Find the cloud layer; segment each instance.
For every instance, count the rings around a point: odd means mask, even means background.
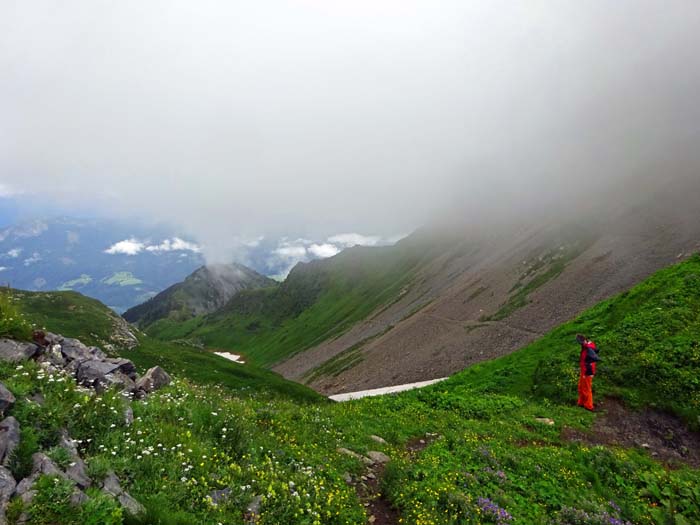
[[[698,167],[700,67],[700,3],[687,0],[562,1],[558,2],[386,0],[342,0],[331,2],[264,0],[259,2],[185,1],[155,2],[78,0],[57,6],[52,2],[2,2],[0,11],[0,196],[20,192],[38,194],[37,202],[89,205],[107,214],[165,221],[198,240],[209,259],[226,259],[246,240],[265,235],[298,235],[321,239],[340,231],[371,231],[383,236],[413,229],[448,209],[483,217],[539,208],[597,196],[613,182],[647,174],[666,177]],[[347,238],[302,247],[323,257],[355,240]],[[280,247],[280,257],[298,257],[301,249]],[[118,250],[136,250],[138,245],[128,241]]]
[[[199,246],[194,243],[182,240],[176,236],[171,239],[166,239],[159,244],[149,244],[134,238],[126,239],[115,243],[103,252],[113,255],[119,254],[133,256],[138,254],[145,250],[152,253],[168,252],[173,251],[188,251],[198,253],[201,251]]]

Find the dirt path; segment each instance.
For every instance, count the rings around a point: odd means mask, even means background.
[[[366,480],[362,484],[357,487],[358,493],[366,508],[369,524],[378,525],[396,525],[400,524],[398,511],[394,508],[381,491],[380,486],[383,475],[385,470],[384,466],[376,466],[365,476]]]
[[[562,438],[572,441],[576,441],[599,445],[610,445],[628,447],[638,447],[648,450],[652,457],[670,466],[685,464],[695,468],[700,467],[700,433],[689,431],[684,423],[676,417],[662,412],[650,409],[635,411],[628,409],[619,399],[607,398],[596,408],[599,412],[591,430],[587,432],[566,428],[562,431]]]

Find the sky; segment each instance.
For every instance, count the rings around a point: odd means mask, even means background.
[[[526,205],[527,209],[598,196],[622,182],[634,193],[641,185],[634,182],[696,172],[699,164],[700,4],[696,0],[420,1],[407,0],[189,1],[66,1],[4,0],[0,4],[0,203],[7,218],[20,213],[13,206],[89,211],[107,216],[168,223],[199,244],[208,260],[222,260],[261,237],[313,239],[305,244],[289,241],[289,257],[301,245],[325,257],[344,244],[327,241],[339,234],[388,239],[412,231],[448,210],[473,216],[494,215]]]

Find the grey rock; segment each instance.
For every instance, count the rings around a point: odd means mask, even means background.
[[[136,382],[136,389],[148,393],[155,391],[171,383],[171,377],[159,366],[152,367]]]
[[[72,361],[71,361],[65,366],[64,370],[69,374],[77,378],[77,374],[80,367],[83,363],[90,359],[77,359]]]
[[[40,361],[49,363],[55,366],[62,368],[69,362],[63,355],[61,351],[61,346],[57,344],[58,345],[51,345],[46,348],[43,354],[40,358]]]
[[[117,498],[122,507],[128,511],[132,515],[138,515],[143,513],[146,511],[145,507],[129,494],[123,491]]]
[[[140,503],[121,488],[120,481],[113,471],[109,471],[102,484],[102,491],[116,498],[119,502],[121,506],[134,516],[145,512],[145,508]]]
[[[361,461],[367,465],[375,464],[373,460],[365,456],[359,454],[346,448],[341,447],[337,449],[337,452],[350,456]]]
[[[107,358],[103,361],[110,363],[118,365],[118,370],[122,373],[130,378],[135,380],[137,377],[137,372],[136,367],[133,362],[127,359],[119,358]]]
[[[32,402],[40,406],[44,405],[45,401],[44,397],[41,392],[37,392],[35,393],[30,395],[27,399]]]
[[[367,455],[374,463],[383,464],[384,464],[390,461],[390,457],[385,454],[381,452],[375,451],[368,451]]]
[[[20,442],[20,427],[18,421],[13,416],[9,416],[0,423],[0,462],[6,466],[9,462],[9,460],[13,451]]]
[[[71,505],[75,506],[79,506],[87,502],[89,498],[86,494],[77,488],[76,487],[71,495],[70,500]]]
[[[116,475],[113,471],[109,471],[103,481],[102,486],[103,491],[115,497],[123,493],[119,480]]]
[[[41,475],[56,476],[66,479],[66,475],[60,470],[50,458],[41,452],[38,452],[32,455],[32,460],[33,466],[32,471],[32,475],[37,475],[37,477]]]
[[[34,357],[40,352],[40,348],[36,345],[32,343],[21,342],[4,338],[0,340],[0,360],[16,363],[25,361]]]
[[[217,505],[227,500],[231,493],[231,488],[224,488],[226,489],[212,491],[209,495],[211,499],[213,504]]]
[[[21,480],[17,485],[14,493],[18,496],[24,497],[24,495],[30,492],[35,492],[31,490],[33,485],[38,478],[38,475],[33,475],[28,477]]]
[[[104,380],[98,383],[98,390],[102,388],[116,386],[121,390],[132,391],[135,389],[135,382],[129,377],[123,373],[117,370],[117,371],[105,375]]]
[[[119,365],[96,359],[89,359],[81,363],[77,371],[77,378],[79,382],[87,386],[93,386],[97,383],[105,381],[105,375],[109,374],[115,371],[119,368]]]
[[[79,340],[70,338],[64,338],[60,345],[60,350],[63,356],[66,359],[70,361],[78,359],[82,360],[95,359],[99,359],[105,357],[98,355]]]
[[[4,508],[7,503],[10,499],[14,493],[16,488],[16,482],[12,475],[8,469],[4,467],[0,467],[0,507]]]
[[[124,417],[125,425],[128,427],[132,425],[134,420],[134,416],[132,408],[128,405],[124,412]]]
[[[86,466],[79,454],[74,441],[69,436],[66,430],[62,430],[59,445],[66,450],[67,450],[71,458],[71,462],[65,471],[67,477],[76,483],[79,488],[84,489],[90,486],[92,482],[88,475]]]
[[[371,435],[370,438],[371,439],[376,442],[383,445],[386,445],[387,443],[382,437],[375,435]]]
[[[261,496],[257,495],[256,494],[247,507],[247,513],[252,516],[258,516],[260,512],[260,508],[262,500]]]
[[[0,383],[0,412],[3,412],[9,408],[14,404],[16,400],[13,394],[6,388],[4,384]]]

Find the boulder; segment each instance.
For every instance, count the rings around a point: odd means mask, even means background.
[[[359,454],[346,448],[341,447],[336,450],[340,453],[352,457],[361,461],[367,465],[375,464],[373,460],[365,456]]]
[[[102,487],[103,492],[116,498],[119,502],[121,506],[134,516],[145,512],[145,508],[136,500],[122,489],[119,480],[113,471],[109,471],[103,482]]]
[[[116,475],[113,471],[109,471],[103,481],[102,486],[103,492],[104,492],[113,496],[116,497],[123,492],[123,491],[120,485],[120,482]]]
[[[134,380],[137,377],[135,365],[130,361],[125,359],[115,359],[107,358],[102,359],[75,360],[70,364],[78,363],[75,374],[78,381],[85,386],[91,387],[97,390],[103,390],[112,386],[116,386],[121,389],[132,390],[136,388]]]
[[[387,444],[386,439],[385,441],[382,437],[375,435],[370,435],[370,439],[380,444],[385,445]]]
[[[0,383],[0,412],[4,412],[14,404],[16,400],[13,394],[6,388],[4,384]]]
[[[102,360],[107,356],[97,347],[89,347],[85,345],[79,340],[70,338],[64,338],[61,343],[60,350],[63,356],[69,361],[76,360],[84,360],[93,359]]]
[[[40,360],[50,363],[55,366],[62,368],[66,365],[68,361],[63,355],[61,351],[61,346],[57,344],[55,345],[51,345],[46,348],[43,354],[40,358]]]
[[[121,372],[117,370],[118,371],[105,375],[104,380],[101,384],[98,385],[98,390],[102,388],[108,388],[114,386],[118,387],[121,390],[125,390],[130,392],[135,389],[135,382],[129,377]]]
[[[136,389],[148,393],[155,391],[171,383],[171,377],[159,366],[154,367],[149,369],[141,378],[136,381]]]
[[[20,441],[20,427],[18,421],[13,416],[9,416],[0,423],[0,463],[5,466],[8,465],[11,454]]]
[[[14,493],[16,488],[16,482],[10,471],[4,467],[0,467],[0,508],[4,508],[7,503],[11,497]]]
[[[78,366],[76,377],[79,382],[87,386],[94,386],[98,383],[105,383],[105,376],[115,371],[119,368],[118,364],[108,362],[96,359],[90,359],[80,363],[79,368]]]
[[[16,363],[25,361],[34,357],[40,352],[40,347],[32,343],[21,342],[4,338],[0,340],[0,360]]]
[[[62,430],[59,445],[66,450],[69,454],[71,461],[65,472],[68,479],[73,480],[80,489],[85,489],[91,485],[91,480],[87,474],[86,466],[79,454],[74,441],[69,436],[66,430]]]
[[[32,489],[34,483],[39,476],[30,476],[23,479],[17,484],[15,491],[16,495],[24,498],[24,495],[34,491]],[[31,498],[33,496],[27,496],[27,498]]]
[[[384,464],[390,461],[390,457],[385,454],[381,452],[377,451],[368,451],[367,455],[374,463],[383,464]]]
[[[136,366],[130,360],[121,358],[107,358],[103,361],[113,364],[117,365],[117,370],[130,378],[134,380],[137,378],[137,373]]]
[[[70,500],[71,505],[75,506],[79,506],[85,503],[89,500],[88,496],[78,488],[74,488],[74,489],[71,495]]]
[[[10,471],[3,467],[0,467],[0,524],[7,524],[5,513],[5,510],[7,505],[15,490],[16,483]]]
[[[40,475],[55,476],[65,479],[68,477],[62,472],[50,458],[41,452],[38,452],[32,455],[32,460],[33,466],[30,478],[34,476],[35,481]]]

